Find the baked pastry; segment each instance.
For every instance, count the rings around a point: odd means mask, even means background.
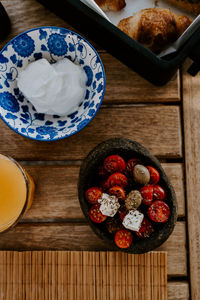
[[[168,2],[177,7],[185,10],[196,15],[200,14],[200,0],[180,0],[182,1],[178,0],[165,0]]]
[[[118,29],[119,28],[128,35],[142,44],[154,52],[158,52],[165,48],[169,44],[175,41],[186,29],[192,22],[187,16],[179,15],[174,14],[171,10],[167,9],[159,8],[150,8],[141,10],[132,16],[121,20],[118,25]]]
[[[118,11],[122,9],[126,6],[126,4],[125,0],[95,0],[95,1],[100,8],[104,11],[106,12],[107,11]]]

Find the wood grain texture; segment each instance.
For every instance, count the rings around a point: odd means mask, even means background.
[[[1,133],[0,148],[2,153],[7,154],[19,160],[79,160],[84,158],[88,152],[94,148],[99,143],[109,138],[118,137],[130,138],[142,144],[150,150],[155,155],[160,157],[177,158],[182,157],[182,146],[180,123],[180,111],[178,106],[172,106],[157,105],[153,106],[138,106],[120,107],[107,108],[102,107],[96,116],[88,126],[75,135],[63,140],[53,142],[46,142],[34,141],[20,136],[11,130],[0,120]]]
[[[72,30],[72,27],[63,20],[55,15],[55,14],[51,12],[42,5],[35,0],[2,0],[1,2],[5,8],[11,20],[12,28],[11,32],[5,41],[3,41],[0,45],[1,48],[11,39],[22,32],[30,29],[35,27],[46,26],[53,26],[64,27]]]
[[[189,286],[188,282],[168,282],[168,300],[189,300]]]
[[[106,70],[107,88],[105,98],[105,103],[123,103],[146,102],[169,102],[180,101],[180,91],[179,84],[180,80],[178,71],[177,74],[168,84],[163,87],[156,87],[149,83],[109,54],[105,53],[101,53],[101,57]],[[0,49],[13,37],[22,32],[31,28],[42,26],[56,26],[63,27],[74,30],[71,26],[51,12],[35,0],[3,0],[2,2],[6,9],[11,19],[12,25],[12,30],[10,34],[4,42],[0,44]],[[89,40],[95,47],[100,48],[93,41]]]
[[[33,203],[31,208],[24,217],[24,220],[59,220],[59,221],[67,219],[80,219],[84,218],[79,204],[77,192],[77,184],[78,180],[79,166],[46,166],[25,166],[26,170],[31,174],[36,184],[36,191]],[[163,164],[164,170],[169,177],[175,189],[177,197],[179,209],[178,208],[179,216],[184,216],[185,212],[184,194],[183,187],[183,172],[181,164]]]
[[[36,224],[38,223],[30,223],[28,224],[18,224],[16,227],[5,233],[1,234],[0,245],[0,250],[88,250],[93,251],[114,250],[100,240],[88,225],[56,223]],[[185,222],[178,222],[173,233],[167,241],[159,248],[157,250],[168,252],[168,274],[176,276],[185,276],[187,273],[185,228]]]
[[[8,154],[19,160],[81,160],[98,143],[108,138],[116,136],[123,136],[140,142],[156,155],[163,158],[182,158],[182,141],[180,121],[180,111],[178,106],[145,106],[113,107],[108,105],[159,102],[166,103],[180,101],[179,74],[175,77],[164,87],[154,87],[120,62],[107,53],[94,43],[90,41],[99,51],[105,67],[107,80],[107,88],[104,103],[109,106],[102,108],[91,124],[77,135],[67,139],[53,143],[40,143],[26,139],[13,132],[0,120],[1,131],[0,148],[2,153]],[[35,199],[32,208],[25,217],[26,224],[22,223],[7,233],[1,235],[0,248],[13,250],[48,249],[104,250],[108,247],[103,244],[87,225],[75,223],[74,219],[82,221],[83,216],[78,203],[76,191],[76,184],[78,173],[78,166],[26,166],[35,179],[37,186]],[[9,14],[12,24],[12,31],[7,40],[0,44],[0,49],[15,35],[34,27],[50,25],[73,29],[70,25],[56,16],[34,0],[3,0],[2,2]],[[160,249],[168,252],[168,276],[187,276],[187,268],[185,222],[178,222],[174,232],[169,239]],[[179,216],[184,216],[184,197],[182,164],[164,164],[165,169],[175,187],[179,204]],[[168,294],[169,300],[188,300],[189,296],[188,282],[174,282],[168,283]],[[47,221],[63,221],[70,218],[74,223],[31,223],[38,220]],[[37,279],[37,269],[33,268],[31,274],[27,274],[27,278],[32,277]],[[54,270],[46,264],[47,270],[53,274]],[[16,288],[15,293],[21,296],[20,291]],[[75,287],[70,293],[78,293]],[[39,295],[35,294],[33,298],[39,299]],[[38,274],[39,284],[42,279]],[[20,255],[20,263],[24,264]],[[30,263],[30,256],[26,262]],[[23,271],[21,266],[19,273]]]
[[[200,228],[199,224],[200,216],[199,193],[200,173],[200,161],[199,157],[200,153],[200,134],[199,136],[200,120],[199,116],[200,108],[200,100],[199,102],[200,94],[200,80],[199,76],[193,77],[186,73],[184,73],[183,78],[183,107],[184,127],[185,149],[186,184],[187,188],[187,206],[188,224],[189,246],[190,267],[191,289],[191,299],[193,300],[200,299],[200,287],[199,283],[200,273],[200,263],[199,259],[200,249]],[[187,63],[184,68],[187,69]]]
[[[108,53],[102,53],[100,55],[104,65],[106,73],[106,91],[104,101],[104,103],[128,103],[167,102],[175,102],[180,101],[180,95],[179,80],[180,82],[179,71],[169,83],[161,87],[157,87],[146,81],[141,77]]]

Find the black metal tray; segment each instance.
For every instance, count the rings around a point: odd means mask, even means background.
[[[2,4],[0,2],[0,40],[3,40],[8,33],[9,33],[10,29],[10,21],[6,12]]]
[[[164,58],[163,60],[124,33],[115,26],[78,0],[37,0],[69,23],[75,28],[89,37],[106,49],[113,55],[146,79],[156,85],[163,85],[169,81],[179,67],[187,57],[190,57],[194,62],[190,68],[189,73],[194,76],[200,69],[200,29],[198,29],[179,51],[174,54]]]

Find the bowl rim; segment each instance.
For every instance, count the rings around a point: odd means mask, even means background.
[[[86,156],[83,161],[80,167],[79,173],[78,184],[77,182],[78,190],[78,197],[81,209],[86,219],[88,224],[92,230],[105,244],[108,243],[109,249],[111,251],[118,251],[135,254],[142,254],[151,251],[153,251],[167,241],[174,229],[177,221],[178,213],[178,205],[177,201],[176,194],[169,178],[162,167],[160,162],[154,155],[150,153],[148,149],[141,144],[135,141],[128,138],[117,137],[115,138],[110,138],[101,142],[94,147]],[[96,156],[96,151],[104,147],[108,147],[110,143],[114,142],[113,143],[115,148],[119,148],[115,143],[121,143],[126,142],[129,149],[133,146],[136,147],[136,152],[138,152],[137,148],[139,145],[139,151],[146,151],[145,155],[152,161],[153,165],[157,165],[161,175],[171,194],[172,204],[171,216],[170,218],[171,220],[169,226],[166,225],[163,229],[160,236],[156,239],[154,243],[148,243],[145,249],[141,247],[134,249],[130,248],[124,249],[119,248],[115,245],[114,240],[115,239],[111,240],[104,231],[100,228],[98,228],[98,224],[93,223],[89,218],[89,214],[86,210],[84,203],[88,203],[87,202],[84,195],[83,187],[82,178],[85,177],[83,173],[87,166],[87,164],[94,160]],[[143,239],[143,241],[148,240],[149,239]]]
[[[31,137],[20,132],[15,128],[10,125],[2,116],[0,113],[0,116],[1,120],[12,130],[18,134],[29,139],[42,142],[52,142],[64,139],[76,134],[86,127],[94,118],[97,114],[101,106],[104,99],[106,86],[106,79],[105,70],[101,59],[100,56],[97,51],[91,44],[88,40],[79,34],[69,29],[63,27],[53,26],[43,26],[39,27],[36,27],[25,31],[17,35],[8,42],[3,48],[0,52],[0,54],[4,54],[3,53],[10,44],[17,38],[24,34],[41,29],[51,29],[49,28],[65,30],[69,32],[74,34],[84,40],[91,48],[97,56],[101,65],[102,69],[103,76],[104,88],[102,94],[102,98],[97,109],[96,110],[94,115],[86,122],[82,128],[70,134],[65,135],[57,138],[49,139],[45,138],[41,140],[36,138]]]

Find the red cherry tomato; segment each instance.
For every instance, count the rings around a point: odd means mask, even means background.
[[[147,238],[151,235],[154,230],[152,225],[150,221],[146,218],[145,217],[142,223],[139,231],[137,232],[135,232],[137,236],[143,239],[143,238]]]
[[[85,196],[88,202],[90,202],[92,204],[98,203],[98,199],[100,198],[102,194],[102,190],[100,188],[96,187],[92,187],[90,188],[85,192]]]
[[[136,165],[141,163],[139,159],[135,158],[133,158],[129,160],[126,164],[126,170],[127,174],[131,175],[133,174],[133,170],[135,166]]]
[[[118,199],[119,200],[124,201],[126,196],[125,193],[124,189],[122,187],[118,186],[114,186],[110,188],[108,192],[108,194],[113,195],[115,195]]]
[[[168,219],[170,214],[170,210],[168,206],[165,202],[158,200],[154,202],[153,202],[149,208],[148,211],[148,215],[149,217],[152,221],[162,223],[167,222]]]
[[[142,203],[146,205],[150,205],[152,203],[153,199],[153,188],[155,188],[151,185],[146,185],[148,186],[145,186],[140,189],[140,194],[141,192],[142,198],[143,198]]]
[[[154,200],[164,200],[166,197],[166,193],[164,189],[160,186],[159,185],[155,185],[154,188],[153,192]]]
[[[149,170],[150,176],[150,184],[154,184],[154,185],[158,183],[160,178],[160,175],[158,171],[154,168],[150,166],[145,167]]]
[[[105,191],[109,188],[108,183],[106,179],[105,179],[101,181],[100,186],[103,191]]]
[[[119,212],[118,210],[121,220],[123,221],[125,217],[128,212],[125,206],[121,206],[119,209]]]
[[[96,204],[92,206],[89,212],[89,216],[92,221],[96,223],[100,223],[104,222],[107,218],[107,216],[104,216],[101,212],[99,208],[100,208],[100,204]]]
[[[122,172],[125,170],[126,165],[124,160],[121,156],[117,155],[111,155],[107,157],[104,161],[104,162],[103,166],[105,170],[109,173]]]
[[[121,248],[126,249],[124,248],[129,248],[132,242],[133,238],[133,237],[130,231],[129,231],[125,229],[122,229],[118,231],[117,232],[115,235],[115,242],[118,247]]]
[[[115,186],[119,186],[125,188],[128,184],[128,180],[126,176],[124,174],[120,173],[115,173],[111,175],[110,175],[107,181],[108,186],[110,187]]]

